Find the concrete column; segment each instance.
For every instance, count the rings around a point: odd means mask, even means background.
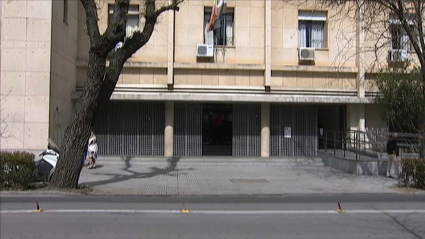
[[[347,125],[350,130],[357,131],[361,131],[357,133],[351,132],[348,136],[351,140],[352,144],[346,145],[349,147],[354,147],[358,150],[362,150],[370,147],[369,143],[369,139],[366,133],[366,128],[365,113],[366,109],[365,105],[361,104],[351,104],[347,106]]]
[[[175,12],[173,11],[168,11],[168,17],[169,15],[168,22],[168,40],[167,38],[168,43],[168,47],[167,68],[167,86],[172,87],[174,83],[174,22]]]
[[[164,141],[164,156],[166,157],[170,157],[174,156],[173,151],[173,147],[174,127],[174,102],[172,101],[166,101],[165,104],[165,120]]]
[[[269,157],[270,155],[270,103],[262,103],[261,106],[261,157]]]
[[[272,39],[271,41],[272,36],[271,32],[272,18],[272,0],[265,0],[265,67],[264,78],[265,78],[264,85],[266,88],[271,86],[271,45]]]
[[[357,77],[357,83],[358,97],[363,98],[365,97],[365,76],[366,70],[365,72],[364,58],[365,60],[364,53],[365,38],[364,27],[363,17],[364,13],[364,4],[361,0],[358,6],[356,28],[356,65],[358,68]]]
[[[365,131],[365,105],[361,104],[351,104],[347,105],[347,125],[351,131],[352,130]]]

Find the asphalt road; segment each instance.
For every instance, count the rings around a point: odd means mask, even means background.
[[[425,195],[380,194],[354,195],[311,195],[264,197],[133,197],[57,196],[40,197],[30,196],[1,196],[1,238],[170,238],[370,238],[425,238]],[[36,199],[44,212],[32,212],[35,207]],[[337,212],[339,202],[344,212]],[[188,209],[186,213],[181,209]]]

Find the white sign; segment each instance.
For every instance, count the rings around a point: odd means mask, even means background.
[[[291,138],[291,127],[285,127],[284,130],[284,138]]]

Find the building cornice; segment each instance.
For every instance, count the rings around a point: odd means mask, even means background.
[[[173,69],[183,69],[194,70],[198,69],[203,70],[252,70],[265,71],[265,64],[240,64],[218,63],[185,63],[173,62]],[[358,72],[358,68],[354,67],[321,66],[292,65],[271,65],[271,71],[296,72],[319,72],[342,73],[352,73],[354,74]],[[124,63],[124,68],[162,68],[166,69],[168,66],[168,62],[152,62],[132,61],[128,61]],[[86,60],[77,60],[77,67],[87,67],[88,63]]]
[[[326,66],[316,66],[296,65],[272,65],[271,70],[274,71],[295,72],[322,72],[343,73],[352,73],[354,74],[358,72],[358,68],[356,67],[346,67]]]
[[[264,102],[287,103],[351,103],[368,104],[376,102],[374,98],[360,98],[356,96],[356,90],[333,90],[319,91],[311,89],[293,88],[274,90],[266,92],[263,87],[209,86],[197,86],[183,85],[175,86],[173,90],[169,90],[166,85],[135,85],[118,85],[115,90],[111,98],[113,100],[146,100],[169,101],[183,101],[224,102]],[[81,88],[78,88],[71,97],[75,100],[81,97]]]
[[[259,102],[280,103],[310,103],[333,104],[337,103],[342,104],[370,104],[376,101],[372,98],[364,98],[345,96],[341,96],[337,97],[333,96],[315,96],[293,95],[269,94],[244,94],[240,93],[238,94],[230,93],[232,94],[214,93],[172,92],[152,92],[134,93],[114,92],[110,100],[147,100],[170,101],[180,101],[225,102],[254,102],[261,103]]]
[[[181,63],[175,62],[174,64],[174,68],[177,69],[196,69],[209,70],[207,69],[214,70],[264,70],[266,65],[262,64],[238,64],[218,63]]]

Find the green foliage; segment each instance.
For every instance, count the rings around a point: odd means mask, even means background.
[[[401,164],[402,169],[399,177],[400,181],[406,185],[412,184],[413,186],[418,188],[425,189],[425,159],[417,159],[405,158],[407,159],[402,159]]]
[[[8,189],[23,189],[21,190],[29,189],[34,187],[34,178],[33,176],[36,168],[34,163],[34,159],[35,155],[27,152],[21,152],[0,152],[0,180],[1,178],[0,188],[1,190]]]
[[[392,131],[397,131],[413,133],[418,133],[424,130],[425,106],[425,98],[422,91],[422,75],[420,69],[415,68],[411,71],[408,71],[405,66],[400,68],[393,68],[388,72],[381,72],[377,77],[376,81],[380,94],[377,99],[380,104],[384,106],[383,119],[388,122]]]

